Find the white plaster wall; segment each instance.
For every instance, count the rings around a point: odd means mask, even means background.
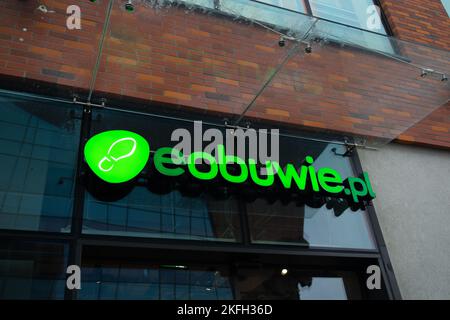
[[[364,170],[368,171],[374,188],[377,194],[374,204],[401,292],[404,299],[450,299],[450,152],[414,146],[409,146],[392,143],[376,151],[358,150]]]

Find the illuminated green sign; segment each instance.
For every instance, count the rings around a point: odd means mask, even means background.
[[[136,177],[144,168],[148,161],[150,153],[149,143],[144,138],[137,134],[132,132],[120,130],[114,130],[101,133],[94,136],[87,142],[84,149],[84,153],[86,161],[89,166],[96,175],[103,180],[109,183],[121,183],[126,182]]]
[[[362,200],[371,200],[376,196],[372,188],[368,174],[364,172],[361,177],[350,177],[344,180],[338,172],[331,168],[322,168],[318,170],[314,167],[314,158],[307,156],[304,164],[297,168],[291,163],[282,168],[279,163],[268,160],[265,164],[266,173],[262,176],[255,160],[249,158],[248,162],[236,156],[225,155],[224,145],[217,145],[217,157],[205,152],[194,152],[185,158],[179,151],[169,147],[158,148],[155,153],[153,161],[156,170],[164,176],[173,177],[181,176],[187,172],[195,178],[202,181],[212,181],[220,175],[225,181],[234,184],[241,184],[251,179],[255,185],[264,188],[274,186],[277,177],[284,189],[296,188],[300,191],[315,193],[338,197],[344,197],[357,204]],[[85,158],[89,166],[96,175],[103,180],[110,183],[121,183],[126,182],[134,178],[142,171],[149,159],[149,145],[144,138],[134,133],[126,131],[107,131],[94,136],[87,143],[85,149]],[[229,170],[229,165],[233,165],[239,168],[238,172]]]

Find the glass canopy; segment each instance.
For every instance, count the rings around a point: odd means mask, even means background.
[[[14,55],[14,60],[5,59],[0,66],[0,73],[23,78],[29,90],[70,100],[76,95],[78,100],[99,104],[106,99],[106,105],[118,108],[131,103],[138,110],[157,109],[164,112],[194,110],[227,118],[227,125],[299,128],[326,135],[327,140],[347,141],[368,146],[380,146],[393,140],[450,100],[450,87],[448,81],[443,81],[450,72],[450,53],[439,49],[404,41],[381,34],[307,15],[299,6],[280,8],[261,1],[227,0],[200,0],[172,1],[150,0],[133,1],[134,11],[124,9],[126,1],[81,2],[82,29],[73,31],[66,28],[68,1],[48,1],[47,7],[29,2],[4,2],[0,27],[9,30],[10,36],[2,41]],[[41,81],[52,83],[57,79],[58,89],[45,89]],[[177,108],[157,108],[162,104]],[[280,133],[290,133],[287,128]]]

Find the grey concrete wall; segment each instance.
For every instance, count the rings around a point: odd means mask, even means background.
[[[374,204],[401,292],[404,299],[450,299],[450,152],[419,147],[402,145],[392,143],[377,151],[359,150],[359,154],[364,168],[369,174],[377,195]]]

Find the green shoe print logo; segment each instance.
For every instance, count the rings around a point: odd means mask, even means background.
[[[109,183],[121,183],[126,182],[136,177],[143,169],[147,163],[150,155],[150,150],[148,142],[141,136],[132,132],[121,130],[105,131],[94,136],[85,144],[84,153],[86,161],[89,166],[96,175],[103,180]]]

